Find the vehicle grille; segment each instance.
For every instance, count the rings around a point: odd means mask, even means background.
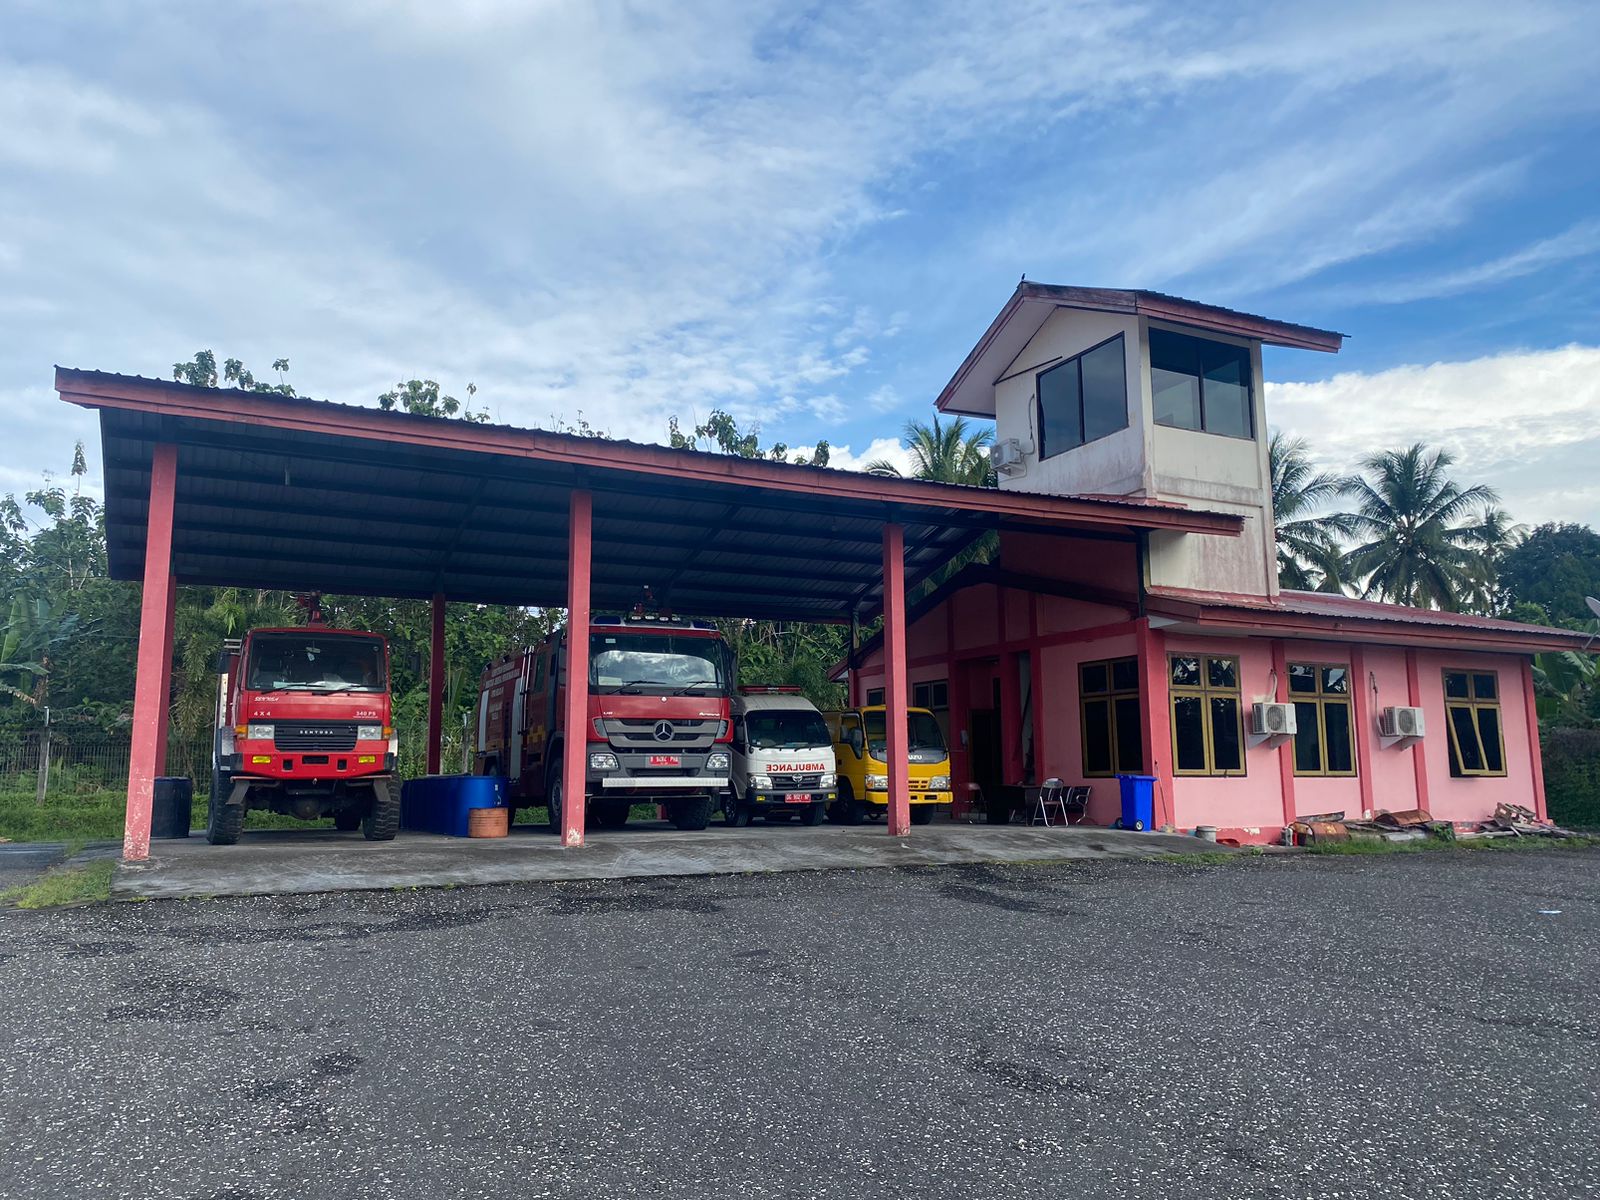
[[[314,723],[310,722],[275,723],[274,745],[277,750],[311,751],[347,751],[355,749],[358,722],[331,721]]]
[[[671,736],[665,739],[656,737],[656,728],[662,719],[632,719],[610,718],[605,720],[604,725],[609,740],[613,746],[639,749],[704,748],[712,743],[721,729],[723,723],[717,719],[665,720],[671,727]]]
[[[820,774],[795,775],[791,774],[774,774],[770,776],[774,790],[795,790],[816,789],[820,788]]]

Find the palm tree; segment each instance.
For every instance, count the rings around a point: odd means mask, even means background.
[[[1408,605],[1457,610],[1483,593],[1485,539],[1493,535],[1485,529],[1498,495],[1484,484],[1461,488],[1447,475],[1454,458],[1444,449],[1431,452],[1419,442],[1406,449],[1377,453],[1362,460],[1362,473],[1346,479],[1342,492],[1355,500],[1354,510],[1341,515],[1355,537],[1366,538],[1345,556],[1352,577],[1365,580],[1363,595]]]
[[[1472,611],[1487,615],[1502,613],[1506,608],[1506,597],[1499,580],[1501,565],[1506,554],[1526,536],[1526,526],[1516,525],[1503,509],[1492,506],[1484,510],[1480,520],[1467,531],[1466,543],[1474,553],[1473,572],[1473,585],[1467,600],[1467,607]]]
[[[948,424],[943,424],[936,415],[931,425],[915,420],[909,421],[904,428],[903,438],[914,464],[911,477],[930,481],[991,487],[997,485],[986,451],[993,440],[993,430],[975,428],[963,417],[956,417]],[[880,459],[868,464],[866,469],[869,473],[900,476],[900,469],[886,460]]]
[[[1269,442],[1270,478],[1280,583],[1288,589],[1342,592],[1344,562],[1338,539],[1352,533],[1343,513],[1316,513],[1341,494],[1343,481],[1336,473],[1316,471],[1302,438],[1289,438],[1277,430],[1272,432]]]

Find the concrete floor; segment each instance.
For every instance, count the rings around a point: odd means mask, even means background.
[[[860,826],[759,824],[739,830],[716,826],[701,832],[681,832],[664,823],[642,823],[621,831],[590,832],[586,847],[570,852],[540,827],[519,827],[503,839],[460,839],[405,831],[392,843],[367,843],[360,834],[317,829],[246,833],[235,847],[212,847],[198,834],[185,841],[154,841],[148,862],[120,865],[111,890],[118,897],[191,898],[210,896],[294,894],[453,885],[990,863],[1053,862],[1100,858],[1138,858],[1156,854],[1216,848],[1191,837],[1113,830],[1093,826],[1045,827],[939,824],[914,828],[907,838],[890,838],[881,824]]]

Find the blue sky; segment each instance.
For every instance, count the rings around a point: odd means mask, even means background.
[[[494,418],[524,425],[583,416],[620,436],[661,439],[670,415],[689,421],[721,406],[795,446],[828,437],[846,466],[886,452],[906,418],[928,416],[932,398],[1024,273],[1043,282],[1154,288],[1350,333],[1343,355],[1269,352],[1269,416],[1341,468],[1366,451],[1425,437],[1457,452],[1461,476],[1496,484],[1518,520],[1599,519],[1600,91],[1592,82],[1600,12],[1593,4],[1118,4],[921,2],[806,7],[754,1],[656,6],[596,3],[38,4],[0,1],[0,399],[13,433],[0,460],[0,489],[27,487],[94,426],[53,401],[51,363],[160,375],[202,346],[264,368],[284,355],[302,392],[365,403],[403,377],[431,375],[459,394],[470,380]]]

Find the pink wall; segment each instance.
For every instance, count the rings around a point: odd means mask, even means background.
[[[1427,768],[1429,810],[1436,819],[1458,821],[1480,820],[1491,816],[1497,803],[1505,801],[1533,808],[1533,756],[1527,724],[1521,659],[1514,656],[1442,653],[1424,650],[1417,655],[1421,702],[1425,711],[1426,735],[1421,744]],[[1447,669],[1494,671],[1498,676],[1506,771],[1503,777],[1451,778],[1449,767],[1449,747],[1442,674]]]
[[[1369,720],[1363,734],[1369,738],[1369,776],[1373,811],[1399,812],[1417,808],[1417,791],[1412,749],[1399,744],[1396,739],[1379,738],[1377,728],[1378,715],[1383,707],[1408,704],[1406,652],[1401,648],[1373,646],[1363,650]]]
[[[1083,774],[1082,715],[1078,692],[1078,667],[1083,662],[1134,655],[1137,650],[1135,634],[1130,632],[1092,640],[1043,648],[1042,721],[1044,736],[1041,780],[1054,776],[1069,784],[1086,784],[1092,788],[1088,819],[1093,823],[1110,824],[1121,812],[1118,780],[1102,778],[1090,779]]]

